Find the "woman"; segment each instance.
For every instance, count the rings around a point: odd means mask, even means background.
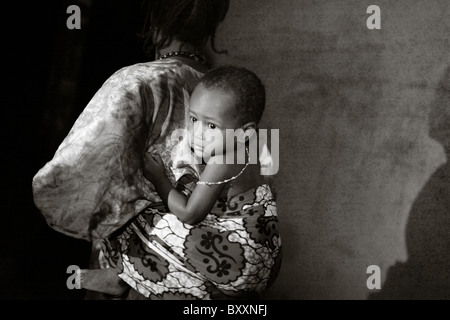
[[[94,96],[58,149],[53,159],[42,168],[33,179],[33,189],[35,202],[51,227],[67,235],[93,242],[93,262],[90,268],[107,267],[105,257],[98,255],[102,239],[127,235],[127,222],[142,216],[161,201],[153,186],[143,175],[146,153],[158,153],[167,169],[171,164],[171,152],[176,142],[171,136],[175,129],[185,128],[187,105],[191,92],[208,69],[203,53],[209,40],[215,53],[214,37],[217,26],[225,17],[229,5],[228,0],[159,0],[147,2],[148,13],[143,35],[144,47],[149,54],[155,53],[156,61],[129,66],[121,69],[111,76]],[[116,281],[117,275],[113,274],[105,280],[94,275],[87,287],[92,290],[131,299],[144,299],[144,295],[135,290],[124,290]],[[216,289],[209,281],[205,281],[209,298],[228,298],[255,297],[241,291],[236,293]],[[176,176],[168,177],[174,185],[180,180],[189,187],[189,179],[192,169],[188,166],[179,168]],[[196,297],[184,294],[183,288],[176,291],[166,290],[163,294],[149,298],[168,299],[191,299]],[[276,277],[280,259],[269,270],[271,280]],[[144,247],[136,254],[148,261],[149,248]],[[155,259],[165,264],[164,257],[156,254]],[[155,265],[145,265],[150,269]]]
[[[157,61],[137,64],[120,69],[109,78],[97,92],[79,117],[51,160],[33,177],[33,189],[34,201],[52,228],[69,236],[90,241],[106,237],[159,198],[152,185],[142,174],[142,163],[145,152],[159,150],[163,159],[167,159],[172,145],[165,145],[166,139],[175,129],[184,127],[186,103],[193,88],[208,69],[203,53],[209,40],[215,53],[214,37],[217,26],[225,18],[229,4],[229,0],[154,0],[144,3],[147,13],[142,36],[145,51],[150,55],[156,54]]]
[[[156,57],[155,61],[127,66],[113,74],[96,93],[77,120],[68,135],[60,145],[53,158],[34,176],[32,184],[35,203],[52,228],[71,237],[92,241],[93,245],[91,267],[98,267],[98,240],[108,236],[152,203],[160,200],[152,184],[145,179],[142,172],[144,154],[149,151],[159,150],[163,159],[168,159],[171,145],[165,147],[165,141],[174,129],[184,127],[184,116],[189,95],[199,80],[208,69],[204,56],[204,52],[209,40],[213,51],[219,53],[215,48],[214,39],[217,26],[227,15],[229,0],[149,0],[144,2],[142,7],[147,13],[141,36],[144,51],[151,57]]]

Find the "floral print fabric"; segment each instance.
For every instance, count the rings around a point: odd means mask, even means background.
[[[280,235],[277,227],[278,223],[276,204],[268,185],[262,185],[230,198],[223,198],[218,200],[211,211],[202,222],[194,226],[183,224],[161,204],[152,205],[126,225],[121,232],[102,242],[103,260],[102,264],[106,267],[115,267],[119,269],[119,276],[134,289],[146,297],[153,299],[201,299],[254,298],[267,289],[277,276],[282,256]]]

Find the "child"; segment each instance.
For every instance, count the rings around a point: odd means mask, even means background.
[[[165,206],[154,205],[138,216],[116,234],[104,241],[102,249],[104,270],[82,270],[79,279],[83,288],[119,295],[123,293],[127,287],[125,283],[147,298],[172,299],[200,299],[255,298],[271,285],[277,274],[281,259],[281,242],[277,228],[278,221],[275,202],[270,190],[260,173],[260,165],[257,157],[251,160],[249,150],[250,140],[258,138],[256,129],[264,110],[265,102],[265,90],[260,80],[253,72],[241,67],[225,66],[213,70],[204,76],[194,90],[190,98],[189,111],[188,139],[184,142],[198,162],[199,180],[189,197],[174,188],[166,174],[164,164],[158,156],[149,155],[144,166],[144,176],[153,183]],[[173,149],[183,153],[183,147]],[[245,161],[239,161],[242,155]]]

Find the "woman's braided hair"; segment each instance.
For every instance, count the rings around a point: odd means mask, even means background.
[[[217,26],[223,21],[228,11],[229,5],[229,0],[144,0],[142,4],[142,9],[145,10],[145,19],[143,28],[139,36],[143,43],[144,52],[149,55],[152,55],[155,49],[159,54],[159,51],[169,45],[174,38],[182,42],[190,44],[199,50],[210,40],[212,50],[217,53],[222,53],[227,51],[218,51],[215,46],[215,34]],[[160,35],[161,39],[154,44],[152,37],[156,31]]]

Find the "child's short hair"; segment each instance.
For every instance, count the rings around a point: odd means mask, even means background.
[[[235,97],[235,113],[241,125],[252,121],[259,123],[265,108],[265,88],[259,77],[253,72],[243,67],[230,65],[218,67],[210,71],[200,80],[200,84],[207,88],[223,89],[227,92],[232,92]]]

